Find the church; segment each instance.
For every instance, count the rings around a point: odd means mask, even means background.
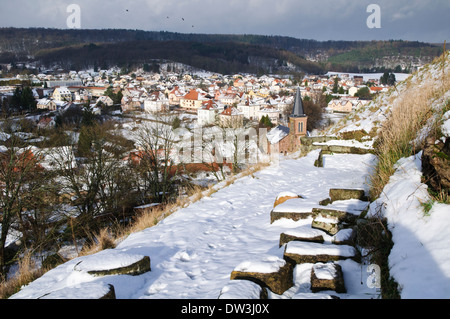
[[[289,117],[289,126],[278,125],[267,133],[267,139],[268,145],[267,150],[269,154],[273,154],[275,152],[286,154],[294,152],[298,150],[301,143],[300,138],[307,135],[307,117],[304,111],[303,104],[299,87],[297,87],[293,110]]]

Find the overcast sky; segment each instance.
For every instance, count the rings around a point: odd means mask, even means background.
[[[444,0],[133,0],[129,1],[115,0],[0,0],[0,27],[29,27],[68,28],[67,19],[72,13],[67,13],[67,7],[71,4],[77,4],[80,9],[81,28],[88,29],[118,28],[123,29],[136,29],[150,31],[170,31],[184,33],[257,34],[290,36],[302,39],[329,40],[386,40],[391,39],[414,40],[426,42],[442,42],[450,40],[450,0]],[[377,4],[380,9],[380,28],[368,28],[366,21],[373,12],[367,12],[368,4]]]

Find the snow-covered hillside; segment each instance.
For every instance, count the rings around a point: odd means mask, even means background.
[[[282,264],[285,245],[279,246],[280,234],[287,231],[311,232],[312,218],[299,220],[279,219],[271,223],[271,213],[275,200],[280,193],[289,192],[302,196],[294,201],[297,213],[321,206],[320,202],[329,197],[330,188],[345,188],[369,190],[368,178],[377,161],[375,155],[335,154],[323,154],[323,168],[314,165],[320,153],[317,149],[302,157],[283,157],[279,162],[257,172],[237,179],[233,184],[225,186],[225,182],[216,185],[218,191],[174,213],[154,227],[132,234],[116,247],[90,256],[79,257],[59,266],[25,287],[11,298],[78,298],[81,291],[88,291],[82,298],[97,297],[109,285],[113,285],[117,299],[193,299],[239,298],[251,296],[252,291],[233,290],[230,275],[238,266],[255,264],[272,266]],[[368,216],[380,215],[387,218],[394,245],[389,258],[390,275],[398,282],[402,298],[450,298],[450,255],[447,250],[450,245],[450,206],[436,203],[428,213],[424,212],[422,204],[430,198],[421,179],[421,152],[414,156],[401,159],[396,166],[396,171],[378,200],[370,203],[358,200],[343,200],[334,202],[326,208],[345,210],[357,215],[368,205]],[[269,293],[271,299],[320,298],[332,295],[345,299],[364,298],[379,298],[379,291],[368,283],[372,274],[366,263],[346,259],[335,262],[342,267],[346,289],[346,293],[311,293],[311,263],[298,264],[294,270],[294,286],[280,295]],[[364,130],[368,133],[381,127],[389,111],[409,86],[416,86],[418,90],[425,83],[442,81],[443,70],[450,75],[449,58],[444,69],[437,63],[424,69],[346,120],[345,124],[339,123],[324,134],[335,135],[354,130]],[[124,275],[92,276],[88,270],[111,268],[137,260],[144,255],[150,257],[152,270],[136,276]],[[448,91],[431,101],[437,108],[443,106],[450,97]],[[325,246],[332,247],[333,236],[323,233]],[[442,131],[448,136],[449,118],[447,114]],[[260,297],[254,292],[253,298]]]
[[[400,159],[396,165],[396,172],[390,179],[379,198],[370,205],[369,215],[387,218],[389,229],[392,233],[394,245],[389,256],[390,274],[399,285],[400,294],[401,298],[442,298],[446,299],[450,297],[450,254],[448,254],[450,221],[450,205],[435,202],[430,211],[424,212],[424,204],[431,203],[431,198],[423,181],[422,172],[421,152],[413,156]],[[426,66],[409,78],[399,84],[387,94],[381,95],[374,101],[350,116],[346,120],[330,128],[325,134],[334,135],[340,135],[346,132],[361,130],[367,133],[381,129],[391,110],[401,106],[406,98],[412,94],[419,94],[423,91],[433,92],[425,103],[430,105],[434,114],[417,133],[414,144],[421,145],[437,120],[437,127],[441,128],[444,138],[450,136],[448,129],[450,112],[445,113],[441,119],[435,114],[441,114],[450,101],[450,92],[448,88],[450,76],[450,57],[447,53],[445,64],[441,58]]]
[[[275,165],[250,175],[237,179],[234,183],[203,199],[174,213],[154,227],[131,235],[114,249],[101,252],[102,257],[90,256],[77,258],[52,270],[20,291],[12,298],[37,298],[53,292],[58,292],[58,296],[71,299],[73,291],[70,287],[79,287],[87,283],[105,283],[114,285],[117,298],[133,299],[142,298],[163,298],[216,299],[230,282],[230,275],[234,268],[246,261],[262,261],[272,258],[283,259],[284,246],[279,247],[279,236],[284,231],[309,227],[311,219],[296,222],[284,219],[270,223],[270,213],[277,195],[283,192],[292,192],[302,196],[301,206],[307,211],[329,196],[329,188],[361,188],[367,190],[366,180],[375,160],[374,155],[326,155],[324,167],[319,168],[314,166],[319,151],[315,151],[299,159],[286,159]],[[151,271],[139,276],[108,276],[100,278],[92,276],[78,266],[88,262],[96,266],[91,259],[108,268],[108,254],[125,259],[132,255],[150,256],[151,262]],[[348,291],[340,298],[368,298],[377,296],[377,289],[369,289],[366,283],[367,273],[365,267],[351,260],[341,261]],[[272,298],[299,298],[310,295],[308,279],[312,264],[296,268],[295,285],[281,296],[272,294]],[[333,204],[341,209],[356,204],[351,200]],[[331,235],[326,239],[331,242]]]

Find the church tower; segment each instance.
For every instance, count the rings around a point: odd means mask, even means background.
[[[295,98],[294,107],[292,113],[289,117],[289,124],[290,134],[295,135],[296,143],[300,143],[300,137],[307,136],[307,121],[308,117],[305,115],[299,86],[297,90]]]

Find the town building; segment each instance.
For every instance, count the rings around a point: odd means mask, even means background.
[[[283,154],[291,153],[299,149],[301,143],[300,138],[307,135],[307,122],[308,118],[304,111],[300,89],[298,86],[295,98],[293,110],[289,117],[289,126],[279,125],[269,131],[266,136],[267,140],[267,151],[270,155],[276,152]]]

